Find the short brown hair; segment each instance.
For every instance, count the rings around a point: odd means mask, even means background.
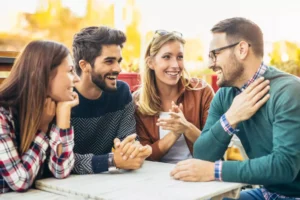
[[[240,17],[234,17],[236,18],[231,18],[223,20],[217,23],[211,30],[212,33],[226,33],[226,35],[227,41],[233,43],[233,42],[237,42],[243,40],[251,44],[251,46],[255,55],[259,57],[263,57],[264,53],[264,49],[263,34],[259,26],[253,22],[247,19]]]

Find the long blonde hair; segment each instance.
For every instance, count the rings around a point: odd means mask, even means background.
[[[158,90],[157,86],[156,81],[154,70],[150,69],[148,63],[149,59],[153,59],[158,53],[162,46],[169,42],[175,41],[179,41],[183,45],[185,44],[185,40],[180,36],[179,36],[173,32],[169,32],[163,35],[159,35],[152,40],[147,47],[146,52],[144,58],[144,65],[140,73],[142,83],[139,88],[134,94],[134,96],[138,105],[138,110],[141,114],[146,115],[155,115],[161,111],[161,101]],[[179,81],[186,89],[193,89],[189,87],[190,81],[190,77],[188,73],[184,67],[182,75]]]
[[[68,49],[62,44],[50,41],[34,41],[29,43],[15,61],[9,76],[3,82],[0,87],[0,105],[12,111],[14,116],[15,126],[18,124],[16,134],[20,135],[19,153],[23,154],[28,150],[31,144],[34,139],[40,124],[49,83],[50,72],[56,69],[69,54]]]

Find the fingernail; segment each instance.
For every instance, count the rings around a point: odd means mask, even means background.
[[[133,158],[133,155],[130,155],[130,158]]]
[[[121,151],[120,155],[122,156],[123,154]]]
[[[125,156],[123,156],[123,160],[126,160],[128,158]]]
[[[261,80],[264,80],[264,77],[260,77]]]

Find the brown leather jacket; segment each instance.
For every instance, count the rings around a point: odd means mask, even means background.
[[[198,128],[202,130],[205,124],[207,117],[210,104],[214,96],[214,93],[210,85],[206,83],[202,85],[200,81],[196,88],[202,88],[198,90],[188,90],[181,86],[181,93],[176,103],[178,106],[181,102],[183,106],[183,112],[186,119],[193,124]],[[136,105],[135,117],[136,119],[136,130],[138,135],[140,139],[141,144],[145,145],[147,144],[152,147],[152,155],[148,157],[148,160],[156,161],[160,161],[163,155],[158,146],[159,136],[159,128],[156,124],[159,115],[149,116],[142,115],[138,110],[138,106]],[[193,143],[185,137],[186,142],[192,155],[193,155]],[[196,83],[195,79],[192,79],[190,86],[195,87]],[[138,93],[134,94],[135,102],[138,98]]]

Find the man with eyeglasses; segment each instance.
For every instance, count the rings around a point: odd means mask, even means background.
[[[204,130],[194,145],[194,159],[181,161],[170,174],[176,179],[187,181],[212,181],[239,182],[263,186],[259,189],[245,190],[240,193],[240,199],[300,199],[300,94],[300,79],[294,76],[265,65],[263,61],[263,35],[261,29],[252,21],[242,18],[231,18],[219,22],[211,30],[213,38],[210,44],[210,68],[217,73],[217,84],[221,87],[212,101]],[[220,161],[233,135],[239,137],[250,160],[238,161]]]

